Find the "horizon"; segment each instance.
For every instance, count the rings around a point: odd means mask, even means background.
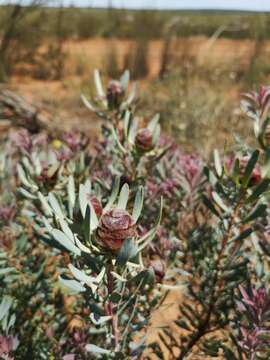
[[[241,11],[264,12],[270,12],[270,4],[269,0],[261,0],[256,2],[248,0],[227,0],[222,2],[214,0],[190,0],[188,3],[184,0],[50,0],[48,2],[48,6],[58,6],[62,5],[66,7],[91,8],[105,8],[111,7],[117,9],[146,10],[189,10],[198,11],[202,10],[231,11]],[[30,4],[30,0],[0,0],[0,5],[8,5],[6,4],[21,2],[26,5]]]

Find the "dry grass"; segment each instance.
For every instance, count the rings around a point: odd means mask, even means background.
[[[206,129],[205,125],[200,125],[200,121],[207,121],[208,130],[202,133],[198,129],[194,142],[204,137],[210,145],[207,154],[215,144],[221,144],[223,139],[228,137],[230,126],[238,125],[239,119],[236,115],[241,91],[249,89],[245,82],[245,74],[248,74],[256,49],[254,41],[244,40],[219,39],[214,41],[205,37],[197,37],[172,39],[170,51],[170,68],[176,71],[171,80],[157,81],[161,65],[161,57],[163,46],[163,40],[150,41],[149,46],[148,64],[149,72],[147,79],[139,80],[139,86],[143,93],[143,98],[148,100],[142,102],[141,107],[143,111],[149,109],[146,116],[158,111],[164,115],[163,125],[184,142],[190,136],[188,126],[193,128],[182,115],[186,112],[185,107],[189,106],[191,113],[186,113],[186,117],[197,118],[197,126]],[[9,86],[31,101],[44,107],[54,116],[54,126],[67,129],[78,128],[95,138],[98,122],[82,105],[80,101],[80,93],[93,94],[93,85],[92,74],[94,68],[100,68],[105,75],[105,63],[112,46],[117,52],[119,69],[123,69],[124,59],[136,44],[132,40],[99,39],[80,41],[70,40],[65,43],[64,50],[67,54],[63,79],[58,81],[33,80],[25,71],[23,76],[21,71],[12,77]],[[269,56],[270,50],[270,41],[266,41],[261,47],[258,57],[265,63]],[[263,74],[263,82],[267,83],[270,71],[266,67]],[[224,118],[224,109],[228,109],[231,113]],[[201,97],[200,92],[203,97],[203,105],[198,101]],[[210,114],[210,119],[205,118],[206,113]],[[215,141],[208,142],[209,137]]]

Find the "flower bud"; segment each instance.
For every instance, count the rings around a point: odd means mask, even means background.
[[[107,89],[107,99],[110,110],[116,108],[120,106],[121,100],[123,93],[123,91],[120,82],[115,80],[111,80]]]
[[[146,128],[141,128],[143,129],[138,130],[135,140],[135,144],[138,149],[144,152],[146,152],[152,150],[153,146],[153,138],[152,134],[150,130]]]
[[[123,244],[126,239],[134,237],[136,234],[136,225],[129,213],[125,210],[115,208],[109,211],[102,215],[100,219],[99,225],[97,229],[97,237],[98,241],[102,247],[106,248],[113,251],[117,251],[121,248]]]
[[[164,261],[157,259],[158,260],[153,260],[151,263],[151,268],[152,268],[155,275],[156,281],[159,283],[161,283],[165,275],[166,271],[166,267]]]

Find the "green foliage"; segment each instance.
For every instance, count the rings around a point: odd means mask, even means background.
[[[94,77],[96,96],[90,100],[82,94],[82,101],[89,110],[101,119],[103,140],[96,143],[96,154],[88,144],[88,139],[80,133],[46,134],[31,135],[24,129],[11,134],[11,138],[1,147],[0,166],[1,205],[0,210],[0,330],[0,356],[28,359],[58,358],[69,359],[101,358],[108,359],[147,358],[153,354],[164,360],[166,349],[171,359],[185,359],[191,356],[207,356],[238,360],[248,359],[252,360],[269,359],[269,190],[269,87],[261,87],[260,91],[244,94],[243,108],[253,122],[255,138],[254,144],[239,143],[225,149],[223,154],[215,149],[212,161],[207,164],[195,154],[184,154],[174,142],[161,135],[160,115],[150,116],[148,121],[139,117],[136,111],[136,86],[129,83],[130,74],[126,70],[119,80],[111,80],[105,88],[100,72],[95,70]],[[158,327],[158,338],[149,343],[152,315],[156,310],[163,311],[170,288],[182,292],[174,323]],[[172,325],[180,331],[172,331]]]

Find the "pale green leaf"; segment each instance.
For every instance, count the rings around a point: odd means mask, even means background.
[[[110,210],[114,203],[117,198],[119,192],[120,182],[120,176],[119,178],[118,176],[114,178],[114,182],[112,191],[109,199],[104,209],[104,213],[105,212],[109,210]]]
[[[79,282],[75,280],[69,280],[65,279],[60,276],[59,275],[59,280],[60,284],[64,285],[67,288],[73,292],[78,293],[86,291],[85,287]]]
[[[100,98],[103,99],[105,98],[105,94],[103,88],[100,75],[99,71],[96,68],[94,71],[94,79],[97,93]]]
[[[132,215],[132,218],[136,223],[139,218],[143,207],[144,195],[144,189],[141,185],[137,191],[134,204]]]
[[[43,209],[46,215],[51,216],[53,215],[51,208],[49,205],[48,201],[47,200],[44,195],[40,192],[37,193],[37,194],[40,201]]]
[[[55,240],[59,242],[63,247],[77,255],[81,255],[81,252],[67,236],[66,234],[61,231],[57,229],[53,229],[51,232],[51,233]]]
[[[87,351],[92,353],[99,354],[110,355],[111,353],[111,351],[105,349],[92,344],[87,344],[85,348],[86,348]]]
[[[122,186],[119,197],[117,207],[119,209],[125,210],[128,202],[129,196],[129,186],[127,183]]]
[[[154,132],[156,127],[158,124],[160,117],[160,115],[158,114],[156,114],[149,123],[147,127],[149,131],[150,130],[152,132]]]
[[[128,70],[125,70],[120,79],[121,88],[125,91],[127,90],[129,82],[130,74]]]
[[[60,205],[59,202],[56,197],[51,191],[48,196],[49,203],[55,214],[59,219],[63,219],[64,218],[64,214],[63,213]]]

